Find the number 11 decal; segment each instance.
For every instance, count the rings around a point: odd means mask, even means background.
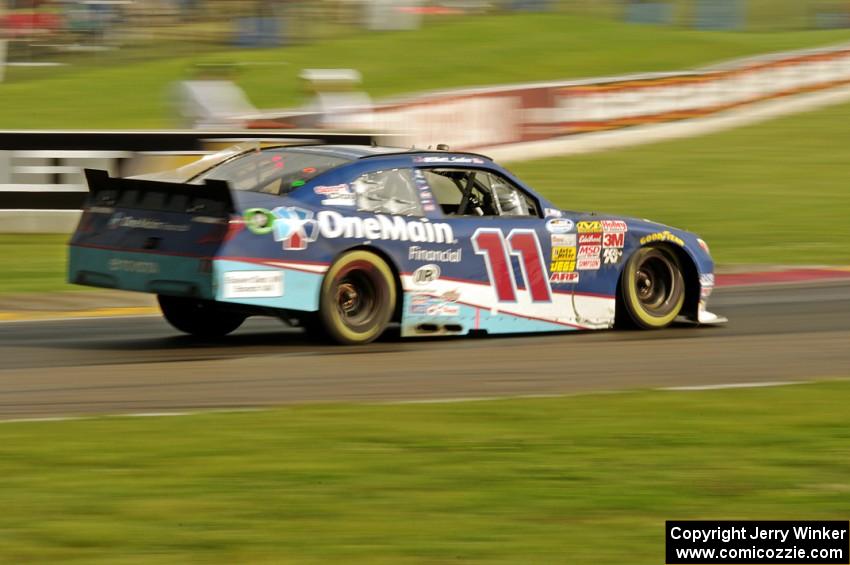
[[[509,254],[518,257],[521,270],[521,274],[533,302],[551,302],[551,291],[542,256],[542,252],[536,232],[530,229],[512,229],[506,239],[501,230],[492,228],[479,228],[473,233],[472,242],[475,253],[483,256],[487,269],[490,281],[494,288],[499,302],[510,303],[517,303],[517,291],[513,269]]]

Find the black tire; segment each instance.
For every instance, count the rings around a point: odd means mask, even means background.
[[[377,339],[384,331],[391,319],[396,303],[396,287],[393,273],[389,266],[378,255],[362,250],[354,250],[344,254],[330,267],[323,281],[320,298],[320,308],[316,319],[325,335],[333,341],[342,344],[365,344]],[[311,323],[305,324],[309,332]]]
[[[665,247],[642,247],[633,254],[626,264],[621,277],[621,302],[628,320],[621,319],[643,329],[658,329],[668,326],[679,314],[685,301],[685,285],[680,262],[675,253]]]
[[[219,337],[229,334],[238,328],[247,319],[245,315],[224,310],[215,302],[191,298],[157,295],[160,308],[166,321],[176,329],[185,333],[202,337]]]

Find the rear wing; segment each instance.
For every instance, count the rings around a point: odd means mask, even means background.
[[[236,211],[228,182],[221,180],[207,180],[202,184],[190,184],[139,179],[110,177],[107,171],[91,169],[85,169],[85,176],[90,191],[84,205],[84,210],[111,209],[117,208],[164,212],[184,213],[193,216],[204,216],[225,219]]]

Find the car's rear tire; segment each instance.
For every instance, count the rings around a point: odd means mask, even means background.
[[[239,313],[223,310],[220,305],[212,301],[183,297],[158,295],[158,301],[165,320],[176,329],[185,333],[201,337],[220,337],[235,331],[244,321],[246,316]]]
[[[325,275],[321,289],[320,306],[317,318],[322,331],[333,341],[343,344],[366,344],[376,339],[385,331],[395,309],[396,299],[396,287],[393,272],[384,260],[373,253],[361,250],[355,250],[345,253],[337,259]]]
[[[627,321],[640,328],[647,329],[657,329],[665,327],[674,321],[681,311],[685,300],[685,285],[680,262],[675,253],[664,247],[642,247],[631,256],[624,269],[620,283],[621,293],[621,305],[625,308],[626,320],[622,316],[620,321]]]

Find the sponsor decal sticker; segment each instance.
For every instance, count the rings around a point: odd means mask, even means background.
[[[607,233],[624,233],[628,231],[626,222],[619,220],[601,220],[602,230]]]
[[[412,280],[415,285],[426,285],[434,282],[438,280],[442,271],[439,266],[435,264],[429,264],[420,267],[415,270],[412,275]]]
[[[580,233],[578,236],[578,245],[602,245],[602,233],[598,232],[593,232],[591,233]]]
[[[462,259],[462,248],[452,249],[424,249],[419,246],[410,246],[408,250],[408,259],[415,261],[423,261],[447,263],[460,263]]]
[[[599,245],[583,245],[578,248],[578,258],[599,257],[602,247]]]
[[[600,221],[580,221],[577,225],[577,231],[581,233],[602,232],[602,225]]]
[[[456,243],[451,224],[440,222],[431,222],[426,219],[418,220],[412,220],[399,216],[389,216],[378,214],[374,217],[347,217],[337,212],[331,211],[322,211],[317,214],[319,229],[322,236],[328,238],[365,238],[371,240],[392,240],[431,243]]]
[[[713,289],[715,285],[715,277],[713,273],[709,273],[705,274],[701,274],[699,279],[701,287],[701,297],[705,299],[709,297],[712,293]]]
[[[356,196],[354,192],[350,190],[349,184],[342,184],[327,186],[317,186],[313,189],[315,194],[326,197],[322,201],[322,205],[350,206],[354,206]]]
[[[224,298],[270,298],[284,296],[284,275],[282,271],[231,271],[223,273],[223,292]]]
[[[350,198],[346,197],[327,199],[322,200],[321,204],[325,206],[344,206],[353,207],[355,204],[355,200],[353,196]]]
[[[421,163],[453,163],[476,164],[482,164],[486,162],[482,159],[477,157],[465,156],[428,156],[426,157],[414,157],[412,162]]]
[[[623,253],[622,249],[616,248],[608,248],[603,250],[603,258],[604,264],[614,264],[618,263]]]
[[[553,272],[550,276],[550,283],[555,284],[573,284],[579,282],[579,272]]]
[[[114,258],[109,261],[108,266],[110,271],[144,274],[156,274],[160,272],[159,264],[149,261],[141,261],[125,259]]]
[[[460,313],[460,307],[455,303],[459,298],[459,293],[455,291],[449,291],[438,297],[426,294],[412,294],[409,308],[409,312],[414,315],[440,317],[444,316],[449,317],[457,317]]]
[[[576,263],[576,270],[598,270],[601,266],[601,260],[598,256],[596,257],[589,257],[579,258]]]
[[[318,227],[311,211],[293,207],[278,207],[272,211],[276,218],[273,224],[274,237],[275,241],[281,242],[284,250],[305,250],[309,242],[315,241],[318,235]]]
[[[544,211],[544,216],[548,218],[559,218],[562,216],[562,212],[560,210],[552,208],[545,208]]]
[[[389,216],[378,214],[373,217],[349,217],[335,211],[327,210],[320,211],[314,217],[311,211],[295,207],[279,207],[271,211],[276,217],[274,224],[274,239],[282,243],[285,250],[303,250],[320,236],[327,238],[409,241],[419,243],[456,243],[451,224],[439,222],[431,222],[426,219],[414,220],[399,216]]]
[[[674,234],[666,230],[665,231],[651,234],[643,237],[640,240],[640,244],[643,245],[655,242],[673,242],[680,246],[684,246],[685,244],[683,240]]]
[[[554,218],[546,221],[546,228],[550,233],[563,234],[572,231],[574,227],[574,224],[572,220],[561,218]]]
[[[162,221],[155,218],[137,217],[120,212],[116,212],[109,220],[107,226],[110,229],[115,229],[122,228],[152,230],[178,232],[186,232],[192,228],[186,224],[174,224]]]
[[[443,293],[440,297],[445,301],[450,302],[457,302],[460,298],[460,293],[456,290],[447,291]]]
[[[318,195],[325,196],[334,197],[340,194],[351,194],[348,184],[342,183],[337,185],[325,186],[323,185],[314,187],[314,193]]]
[[[625,243],[625,233],[621,232],[611,233],[605,232],[602,238],[602,244],[603,248],[623,248]]]
[[[563,246],[575,247],[576,243],[576,234],[551,234],[551,243],[552,247]]]
[[[575,270],[576,262],[576,247],[554,247],[551,254],[550,273],[563,272],[570,272]]]
[[[269,210],[262,208],[252,208],[245,211],[243,216],[246,225],[251,232],[258,235],[264,235],[272,232],[275,219],[275,215]]]
[[[434,316],[457,317],[460,313],[460,307],[456,304],[441,302],[428,307],[427,315]]]

